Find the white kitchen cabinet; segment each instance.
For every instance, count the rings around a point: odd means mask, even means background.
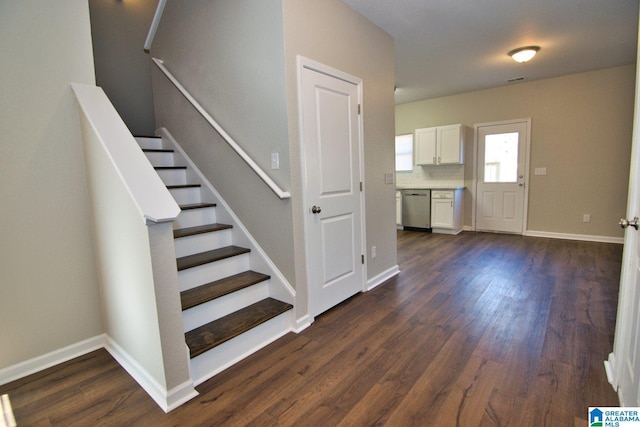
[[[462,231],[462,189],[454,190],[433,190],[431,193],[431,220],[432,232],[436,233],[457,234]]]
[[[464,144],[465,132],[463,124],[452,125],[428,128],[416,129],[415,134],[415,153],[416,165],[464,164]]]

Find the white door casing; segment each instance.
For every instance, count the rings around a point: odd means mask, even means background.
[[[529,164],[530,136],[530,118],[503,122],[479,124],[475,126],[477,148],[475,165],[476,186],[475,190],[474,217],[475,229],[481,231],[490,231],[523,234],[525,230],[527,211]],[[505,180],[495,179],[485,176],[485,144],[489,138],[498,138],[503,135],[516,134],[517,140],[517,159],[513,163],[514,168],[510,177]],[[501,163],[496,163],[496,168],[500,167]]]
[[[612,385],[618,392],[621,406],[640,406],[640,271],[640,232],[630,225],[625,232],[619,296],[613,351],[605,363],[607,374]],[[636,72],[636,91],[628,198],[626,218],[631,219],[640,216],[640,100],[639,96],[640,68]],[[640,51],[637,58],[640,60]]]
[[[303,190],[309,310],[310,315],[314,317],[364,289],[365,275],[363,261],[364,213],[363,194],[361,190],[362,174],[362,125],[359,110],[362,93],[361,80],[299,56],[298,61],[300,97],[301,143],[304,181]]]

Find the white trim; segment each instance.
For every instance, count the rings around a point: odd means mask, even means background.
[[[149,162],[132,135],[102,89],[96,86],[71,82],[71,86],[81,112],[83,139],[83,145],[96,144],[94,138],[98,141],[104,153],[108,158],[114,171],[119,177],[122,183],[138,210],[143,221],[147,224],[151,222],[170,222],[176,219],[181,211],[171,194]],[[91,169],[92,165],[88,164],[86,169]]]
[[[295,328],[293,332],[298,333],[302,332],[304,330],[309,327],[313,323],[314,319],[308,314],[307,314],[297,319],[296,318],[296,323]]]
[[[313,60],[300,55],[296,57],[297,59],[298,69],[300,72],[302,67],[332,77],[339,79],[357,86],[362,84],[362,79],[347,73]],[[361,97],[361,93],[359,93],[359,102],[362,101]],[[362,110],[360,116],[363,116]]]
[[[399,266],[395,265],[372,278],[367,281],[366,290],[369,291],[373,289],[382,284],[389,279],[398,275],[399,275],[400,271]]]
[[[558,239],[585,241],[606,243],[623,244],[625,239],[616,237],[593,235],[587,235],[551,232],[528,230],[524,232],[524,236]]]
[[[471,193],[472,207],[472,220],[471,229],[476,231],[476,211],[477,177],[478,173],[477,169],[478,135],[478,128],[483,127],[502,125],[508,125],[521,123],[525,123],[527,128],[526,132],[525,161],[525,174],[526,179],[524,187],[523,220],[523,230],[522,234],[525,235],[528,222],[528,204],[529,194],[530,172],[531,129],[531,117],[509,120],[474,124],[474,139],[472,173],[472,185],[469,189]]]
[[[150,28],[143,47],[146,52],[149,52],[163,13],[166,4],[166,0],[159,0],[154,16],[151,23]]]
[[[56,350],[51,352],[19,363],[0,370],[0,386],[16,380],[68,361],[104,347],[106,335],[102,334]]]
[[[608,359],[604,361],[604,366],[608,381],[616,391],[618,388],[617,375],[616,368],[615,355],[612,351],[608,357]]]
[[[165,413],[171,411],[185,402],[197,396],[198,392],[195,389],[192,381],[185,382],[170,390],[161,385],[132,357],[114,341],[110,337],[106,336],[105,348],[111,355],[147,393]]]
[[[307,290],[306,312],[305,316],[309,315],[313,319],[310,308],[311,291],[310,286],[310,268],[308,231],[309,227],[309,221],[306,209],[308,205],[307,188],[307,173],[306,156],[304,140],[303,89],[303,72],[305,68],[346,82],[355,85],[357,89],[358,102],[360,106],[360,114],[358,114],[359,140],[359,157],[360,181],[366,190],[364,159],[364,119],[363,80],[360,78],[300,55],[296,55],[297,82],[298,124],[301,170],[303,179],[302,188],[302,210],[304,233],[304,246],[306,265],[305,273]],[[365,191],[360,191],[361,243],[362,256],[367,252],[366,235]],[[362,266],[362,291],[367,291],[367,267],[365,262]],[[299,305],[298,300],[295,305]]]
[[[281,189],[271,178],[231,137],[197,101],[164,65],[162,60],[155,57],[151,59],[170,81],[192,105],[200,114],[222,137],[227,143],[267,185],[280,199],[287,199],[291,198],[291,194]]]

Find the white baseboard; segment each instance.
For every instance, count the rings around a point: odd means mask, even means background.
[[[570,240],[585,241],[605,243],[624,244],[624,238],[616,237],[593,235],[586,235],[576,234],[562,233],[528,230],[524,232],[524,236],[537,237]]]
[[[51,352],[19,363],[0,370],[0,386],[16,380],[70,360],[104,347],[106,335],[102,334]]]
[[[366,284],[366,290],[369,291],[373,289],[383,283],[387,280],[399,274],[400,270],[398,265],[395,265],[379,274],[368,280]]]
[[[314,319],[308,314],[306,314],[300,318],[296,319],[295,328],[293,332],[297,333],[301,332],[307,328],[312,324]]]
[[[105,348],[111,355],[138,383],[166,413],[198,395],[192,381],[188,381],[168,391],[157,383],[145,370],[106,334],[102,334],[97,336],[71,345],[0,370],[0,386],[8,383],[87,354],[98,349]]]
[[[149,395],[166,413],[176,408],[185,402],[197,396],[198,394],[192,381],[187,381],[169,390],[162,386],[133,358],[113,340],[106,335],[105,346],[106,349],[112,356]]]
[[[526,236],[570,240],[585,241],[605,243],[624,244],[624,238],[620,237],[616,237],[595,235],[588,235],[564,233],[529,230],[528,230],[523,233]],[[465,225],[462,231],[475,231],[473,227]]]
[[[617,390],[616,378],[614,370],[615,364],[615,353],[610,353],[607,360],[604,361],[605,372],[609,383],[610,383],[615,390]]]

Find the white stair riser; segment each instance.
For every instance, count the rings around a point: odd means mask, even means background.
[[[178,277],[180,292],[189,289],[236,274],[246,271],[250,268],[250,257],[248,253],[240,255],[184,270],[178,272]]]
[[[174,229],[184,228],[213,223],[217,223],[215,207],[208,208],[182,210],[174,222]]]
[[[192,359],[191,358],[190,375],[196,386],[269,344],[284,335],[291,330],[291,310],[290,310],[254,328],[249,331],[210,350]]]
[[[160,177],[162,181],[165,185],[183,185],[187,183],[186,174],[186,169],[169,169],[167,170],[157,170],[157,172]]]
[[[154,166],[174,166],[174,157],[173,153],[161,152],[145,152],[144,154],[146,155],[150,162]]]
[[[135,137],[136,141],[137,141],[139,146],[143,149],[162,149],[164,148],[162,139],[161,138],[139,137]]]
[[[225,229],[219,231],[206,233],[183,237],[175,239],[175,245],[176,257],[181,257],[198,253],[213,249],[231,245],[232,241],[232,229]]]
[[[183,318],[184,332],[187,332],[255,303],[269,297],[269,289],[268,280],[213,300],[184,311],[183,312]]]
[[[174,199],[179,205],[201,203],[201,191],[199,187],[189,187],[187,188],[170,189],[170,193],[171,193]]]
[[[291,331],[295,320],[293,310],[280,315],[237,337],[218,346],[191,360],[190,373],[196,386]],[[270,296],[272,282],[267,280],[192,308],[183,312],[183,324],[185,332],[194,329],[266,298]],[[253,256],[248,253],[178,272],[179,287],[181,291],[189,289],[245,271],[250,269]],[[230,245],[235,241],[242,241],[237,234],[240,230],[227,229],[219,231],[207,233],[175,239],[176,257],[182,257]],[[183,210],[173,224],[174,229],[193,227],[217,222],[216,207],[198,209]],[[213,200],[217,197],[207,187],[170,190],[177,203],[182,205],[199,203],[203,200]],[[156,170],[165,185],[170,186],[194,183],[205,183],[198,174],[182,169]],[[144,152],[153,166],[170,166],[191,164],[189,158],[183,159],[181,154],[154,152]],[[140,137],[136,139],[142,149],[156,149],[173,148],[172,138],[165,139]],[[222,217],[226,217],[223,211]]]

